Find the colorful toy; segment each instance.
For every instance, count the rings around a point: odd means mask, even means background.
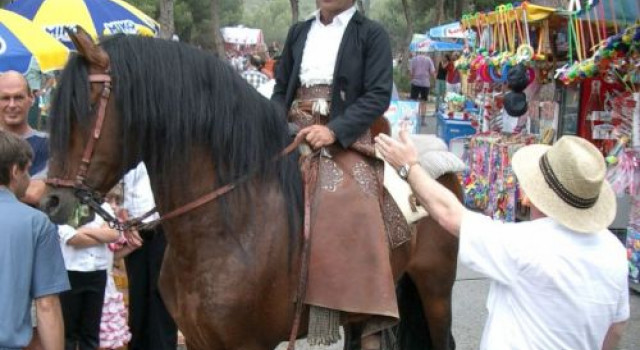
[[[626,84],[628,89],[631,90],[631,86],[640,82],[638,62],[640,53],[640,25],[634,25],[617,34],[602,41],[602,45],[594,54],[591,58],[583,58],[580,53],[581,48],[577,45],[578,60],[570,65],[561,67],[556,73],[556,77],[566,84],[572,84],[582,80],[600,75],[603,79],[609,83],[620,81]],[[573,26],[569,23],[569,32],[574,31]],[[576,33],[570,33],[570,39]],[[570,62],[572,56],[570,46]]]

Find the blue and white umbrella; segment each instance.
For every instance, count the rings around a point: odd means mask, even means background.
[[[4,72],[10,70],[14,70],[25,74],[34,58],[43,72],[60,69],[64,66],[68,57],[69,51],[66,47],[28,20],[12,12],[0,9],[0,72]]]
[[[432,38],[443,39],[465,39],[465,32],[462,28],[460,22],[454,22],[452,23],[446,24],[429,29],[427,35]],[[474,32],[470,30],[466,30],[466,35],[467,39],[471,39],[475,36]]]
[[[122,0],[17,0],[8,5],[6,9],[17,13],[31,20],[70,48],[74,47],[64,28],[79,25],[83,27],[94,39],[101,36],[121,33],[143,35],[155,35],[159,29],[158,23],[138,9]]]

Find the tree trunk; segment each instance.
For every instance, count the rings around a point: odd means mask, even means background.
[[[161,27],[160,30],[160,37],[166,39],[171,39],[175,31],[174,24],[174,0],[159,0],[159,8],[160,12],[158,21],[159,21]]]
[[[290,0],[291,8],[292,19],[292,23],[294,23],[298,22],[299,18],[299,1],[297,0]]]
[[[443,23],[445,18],[444,7],[444,0],[436,0],[436,23],[439,25]]]
[[[225,57],[224,43],[220,29],[220,20],[219,16],[220,10],[220,4],[219,0],[211,0],[211,32],[213,36],[214,46],[215,53],[221,58],[224,59]]]
[[[466,5],[466,0],[457,0],[453,2],[454,4],[454,19],[455,17],[458,21],[459,20],[462,18],[462,14]]]
[[[413,21],[411,16],[411,12],[408,0],[402,0],[403,10],[405,18],[407,25],[406,35],[404,39],[405,43],[402,47],[403,48],[402,53],[402,61],[401,68],[403,72],[408,71],[409,49],[414,30],[413,27]]]

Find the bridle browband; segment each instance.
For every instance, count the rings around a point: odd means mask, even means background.
[[[122,231],[151,228],[162,222],[184,214],[216,199],[235,189],[239,185],[250,179],[257,171],[253,171],[244,175],[232,182],[222,186],[209,193],[171,211],[148,223],[143,223],[143,221],[157,212],[156,207],[136,218],[129,219],[124,221],[112,215],[100,206],[104,201],[104,195],[89,186],[85,182],[95,146],[100,137],[106,116],[106,107],[109,100],[112,88],[112,79],[107,69],[101,74],[89,74],[89,83],[102,83],[103,87],[101,92],[96,121],[90,138],[85,146],[79,168],[75,179],[48,178],[44,181],[50,185],[56,187],[70,188],[74,190],[74,195],[79,199],[81,203],[87,205],[105,220],[111,228]],[[303,139],[297,139],[281,152],[280,156],[287,155],[297,148]]]

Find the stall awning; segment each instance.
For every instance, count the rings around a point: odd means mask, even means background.
[[[443,25],[429,29],[428,33],[427,33],[429,37],[439,39],[465,39],[465,32],[462,27],[460,22],[454,22],[447,24]],[[471,38],[476,35],[471,31],[466,31],[466,38]]]
[[[414,34],[409,48],[411,52],[433,52],[456,51],[463,51],[463,45],[458,43],[447,42],[439,41],[434,40],[425,35],[419,34]]]
[[[240,27],[225,27],[221,29],[223,40],[227,43],[248,45],[263,44],[263,37],[262,30],[258,29],[249,28],[238,26]]]

